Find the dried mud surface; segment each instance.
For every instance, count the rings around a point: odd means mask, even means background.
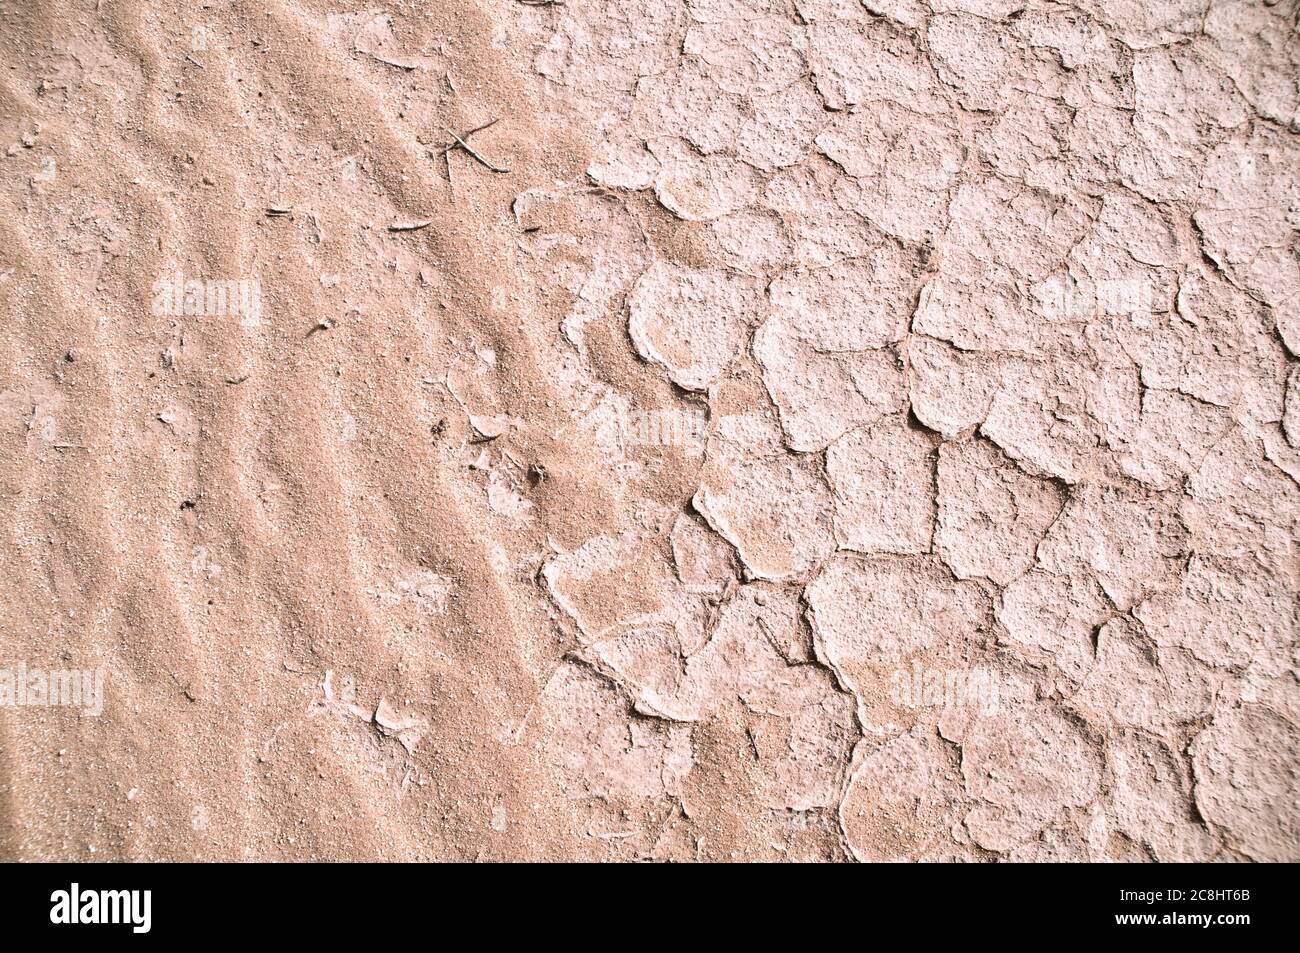
[[[1300,53],[1296,0],[719,0],[397,3],[0,1],[0,664],[105,671],[103,714],[58,707],[0,707],[0,856],[9,859],[190,859],[1295,861],[1300,858],[1300,692],[1296,635],[1300,490]],[[223,307],[209,292],[250,282],[257,307]],[[173,280],[199,298],[158,295]]]

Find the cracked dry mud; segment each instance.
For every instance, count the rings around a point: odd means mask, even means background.
[[[25,859],[1300,860],[1300,661],[1296,639],[1300,490],[1300,39],[1297,0],[718,0],[399,3],[351,13],[320,2],[168,4],[0,1],[0,315],[3,524],[0,665],[105,669],[104,714],[50,707],[0,709],[0,857]],[[261,317],[151,307],[160,279],[258,282]],[[467,141],[497,172],[447,141],[494,118]]]

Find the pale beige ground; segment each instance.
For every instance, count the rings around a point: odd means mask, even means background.
[[[1300,703],[1296,634],[1300,487],[1300,225],[1297,1],[719,0],[401,3],[0,0],[0,668],[104,669],[105,711],[0,706],[0,859],[1300,860]],[[170,313],[160,285],[179,275],[203,292],[255,282],[261,312],[204,303]],[[446,142],[495,118],[467,140],[499,173]]]

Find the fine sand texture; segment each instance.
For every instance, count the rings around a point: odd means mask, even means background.
[[[0,0],[0,860],[1300,861],[1300,560],[1300,0],[436,0],[361,4],[337,0]]]

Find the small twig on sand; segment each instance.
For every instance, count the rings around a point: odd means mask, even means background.
[[[499,117],[495,117],[488,121],[461,134],[464,139],[476,133],[487,129],[494,125],[499,121]]]
[[[185,57],[186,60],[200,69],[204,69],[204,65],[192,56],[187,54]]]
[[[498,173],[505,173],[509,172],[509,168],[499,167],[490,162],[478,153],[462,139],[453,133],[450,133],[456,140],[459,146],[472,157],[488,168],[492,171]]]
[[[468,139],[469,137],[494,125],[499,121],[499,117],[490,120],[476,127],[461,133],[460,137],[455,137],[453,133],[453,138],[462,139]],[[456,147],[457,143],[453,142],[447,144],[443,147],[445,151]]]
[[[377,53],[369,52],[369,55],[380,62],[406,71],[412,71],[417,68],[417,64],[392,60],[384,57]]]
[[[401,232],[419,230],[427,227],[433,223],[433,219],[420,221],[392,223],[388,227],[388,231],[393,232]]]
[[[529,6],[538,6],[563,5],[563,0],[516,0],[521,4]]]
[[[471,147],[466,140],[472,135],[488,128],[499,122],[498,117],[459,135],[446,129],[447,134],[451,136],[454,141],[443,146],[442,149],[444,156],[448,157],[448,165],[450,152],[456,148],[460,148],[491,171],[499,173],[507,173],[509,169],[494,165]]]

